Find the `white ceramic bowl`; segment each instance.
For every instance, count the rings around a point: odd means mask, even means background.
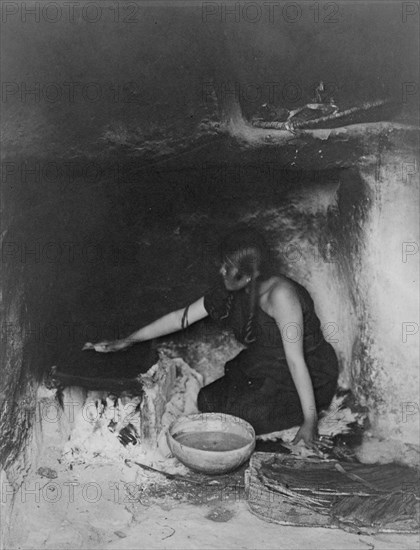
[[[179,418],[172,423],[167,433],[168,444],[173,454],[184,464],[193,470],[210,474],[219,474],[228,472],[235,469],[248,459],[255,447],[255,431],[249,423],[237,417],[221,413],[200,413]]]

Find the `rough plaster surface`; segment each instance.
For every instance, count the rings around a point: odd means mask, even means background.
[[[420,426],[419,391],[420,386],[418,333],[419,319],[419,265],[417,248],[419,240],[419,217],[418,206],[413,197],[418,196],[418,177],[414,174],[407,174],[407,170],[417,158],[408,153],[396,155],[389,151],[383,154],[378,176],[375,180],[371,172],[363,174],[366,184],[373,192],[373,207],[361,237],[365,245],[361,261],[358,290],[360,298],[359,310],[363,316],[361,339],[364,351],[356,363],[353,373],[355,381],[370,408],[374,432],[379,435],[418,445]]]

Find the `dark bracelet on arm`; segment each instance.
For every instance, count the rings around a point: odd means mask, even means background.
[[[181,325],[182,330],[185,330],[189,325],[188,320],[188,316],[189,304],[184,310],[182,318]]]

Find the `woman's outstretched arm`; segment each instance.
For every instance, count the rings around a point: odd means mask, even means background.
[[[289,284],[274,288],[270,296],[270,303],[272,315],[275,319],[281,333],[287,363],[299,397],[304,417],[304,421],[297,434],[294,442],[295,444],[302,438],[306,444],[311,445],[316,437],[318,420],[313,386],[304,357],[303,344],[303,315],[301,305],[294,289]]]
[[[182,320],[185,312],[185,308],[181,308],[165,315],[159,318],[155,321],[143,327],[124,338],[119,340],[98,342],[97,344],[86,343],[83,349],[86,350],[93,349],[102,353],[117,351],[125,349],[138,342],[142,342],[170,334],[182,329]],[[206,317],[208,314],[204,306],[204,298],[202,297],[190,305],[188,309],[185,321],[186,326],[190,325]]]

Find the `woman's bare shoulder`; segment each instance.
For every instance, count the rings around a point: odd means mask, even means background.
[[[295,293],[296,289],[294,281],[284,275],[277,275],[270,278],[268,282],[270,283],[267,285],[268,291],[268,296],[273,296],[277,294],[289,293],[290,292]]]
[[[291,279],[283,275],[278,275],[270,278],[266,283],[266,291],[264,305],[267,312],[271,311],[273,307],[287,300],[293,299],[297,296],[295,284]]]

